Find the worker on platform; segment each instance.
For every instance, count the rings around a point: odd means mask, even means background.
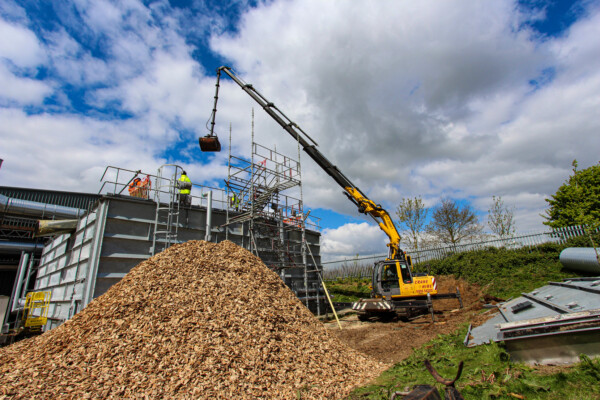
[[[231,208],[235,209],[235,211],[239,211],[240,200],[238,196],[237,196],[234,191],[233,193],[230,200],[230,204]]]
[[[178,181],[179,195],[180,206],[181,205],[188,207],[191,205],[191,194],[190,196],[192,185],[191,181],[189,178],[186,171],[183,171]]]

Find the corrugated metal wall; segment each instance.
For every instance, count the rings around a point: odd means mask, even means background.
[[[76,233],[59,236],[44,249],[35,286],[35,291],[52,290],[48,329],[58,325],[79,311],[93,299],[104,293],[136,265],[151,256],[153,233],[156,211],[156,205],[153,201],[120,196],[104,196],[89,216],[81,218]],[[206,232],[206,210],[203,206],[182,210],[179,220],[178,241],[203,240]],[[305,296],[304,285],[304,272],[296,268],[283,271],[282,277],[286,283],[301,299]],[[224,210],[213,210],[212,230],[212,241],[217,242],[225,240],[226,236],[225,228],[219,228],[227,221]],[[227,235],[229,240],[243,247],[248,245],[247,229],[235,225],[228,227]],[[319,248],[320,232],[307,231],[307,238],[317,263],[320,263]],[[309,296],[319,295],[318,275],[311,273],[309,277]],[[298,263],[302,262],[301,254],[292,254]],[[314,310],[324,309],[324,305],[313,305]]]

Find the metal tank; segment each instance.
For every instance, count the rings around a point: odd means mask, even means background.
[[[566,248],[560,253],[559,260],[564,267],[568,269],[596,274],[600,274],[600,265],[598,259],[598,254],[600,254],[600,248],[595,249],[590,247],[591,248]]]

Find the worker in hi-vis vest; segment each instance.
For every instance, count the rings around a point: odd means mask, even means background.
[[[233,208],[237,211],[239,210],[240,200],[238,196],[234,192],[231,197],[230,200],[230,204],[231,208]]]
[[[191,204],[191,196],[190,196],[192,185],[191,181],[187,175],[186,171],[183,171],[178,181],[179,195],[180,204],[189,207]]]

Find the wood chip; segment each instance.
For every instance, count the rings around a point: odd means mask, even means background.
[[[348,348],[326,329],[283,283],[279,277],[250,252],[228,241],[215,244],[198,240],[173,246],[136,266],[119,282],[64,324],[40,336],[18,342],[0,350],[0,397],[14,399],[54,399],[141,398],[198,399],[202,398],[303,399],[343,399],[353,388],[365,384],[389,366]]]

